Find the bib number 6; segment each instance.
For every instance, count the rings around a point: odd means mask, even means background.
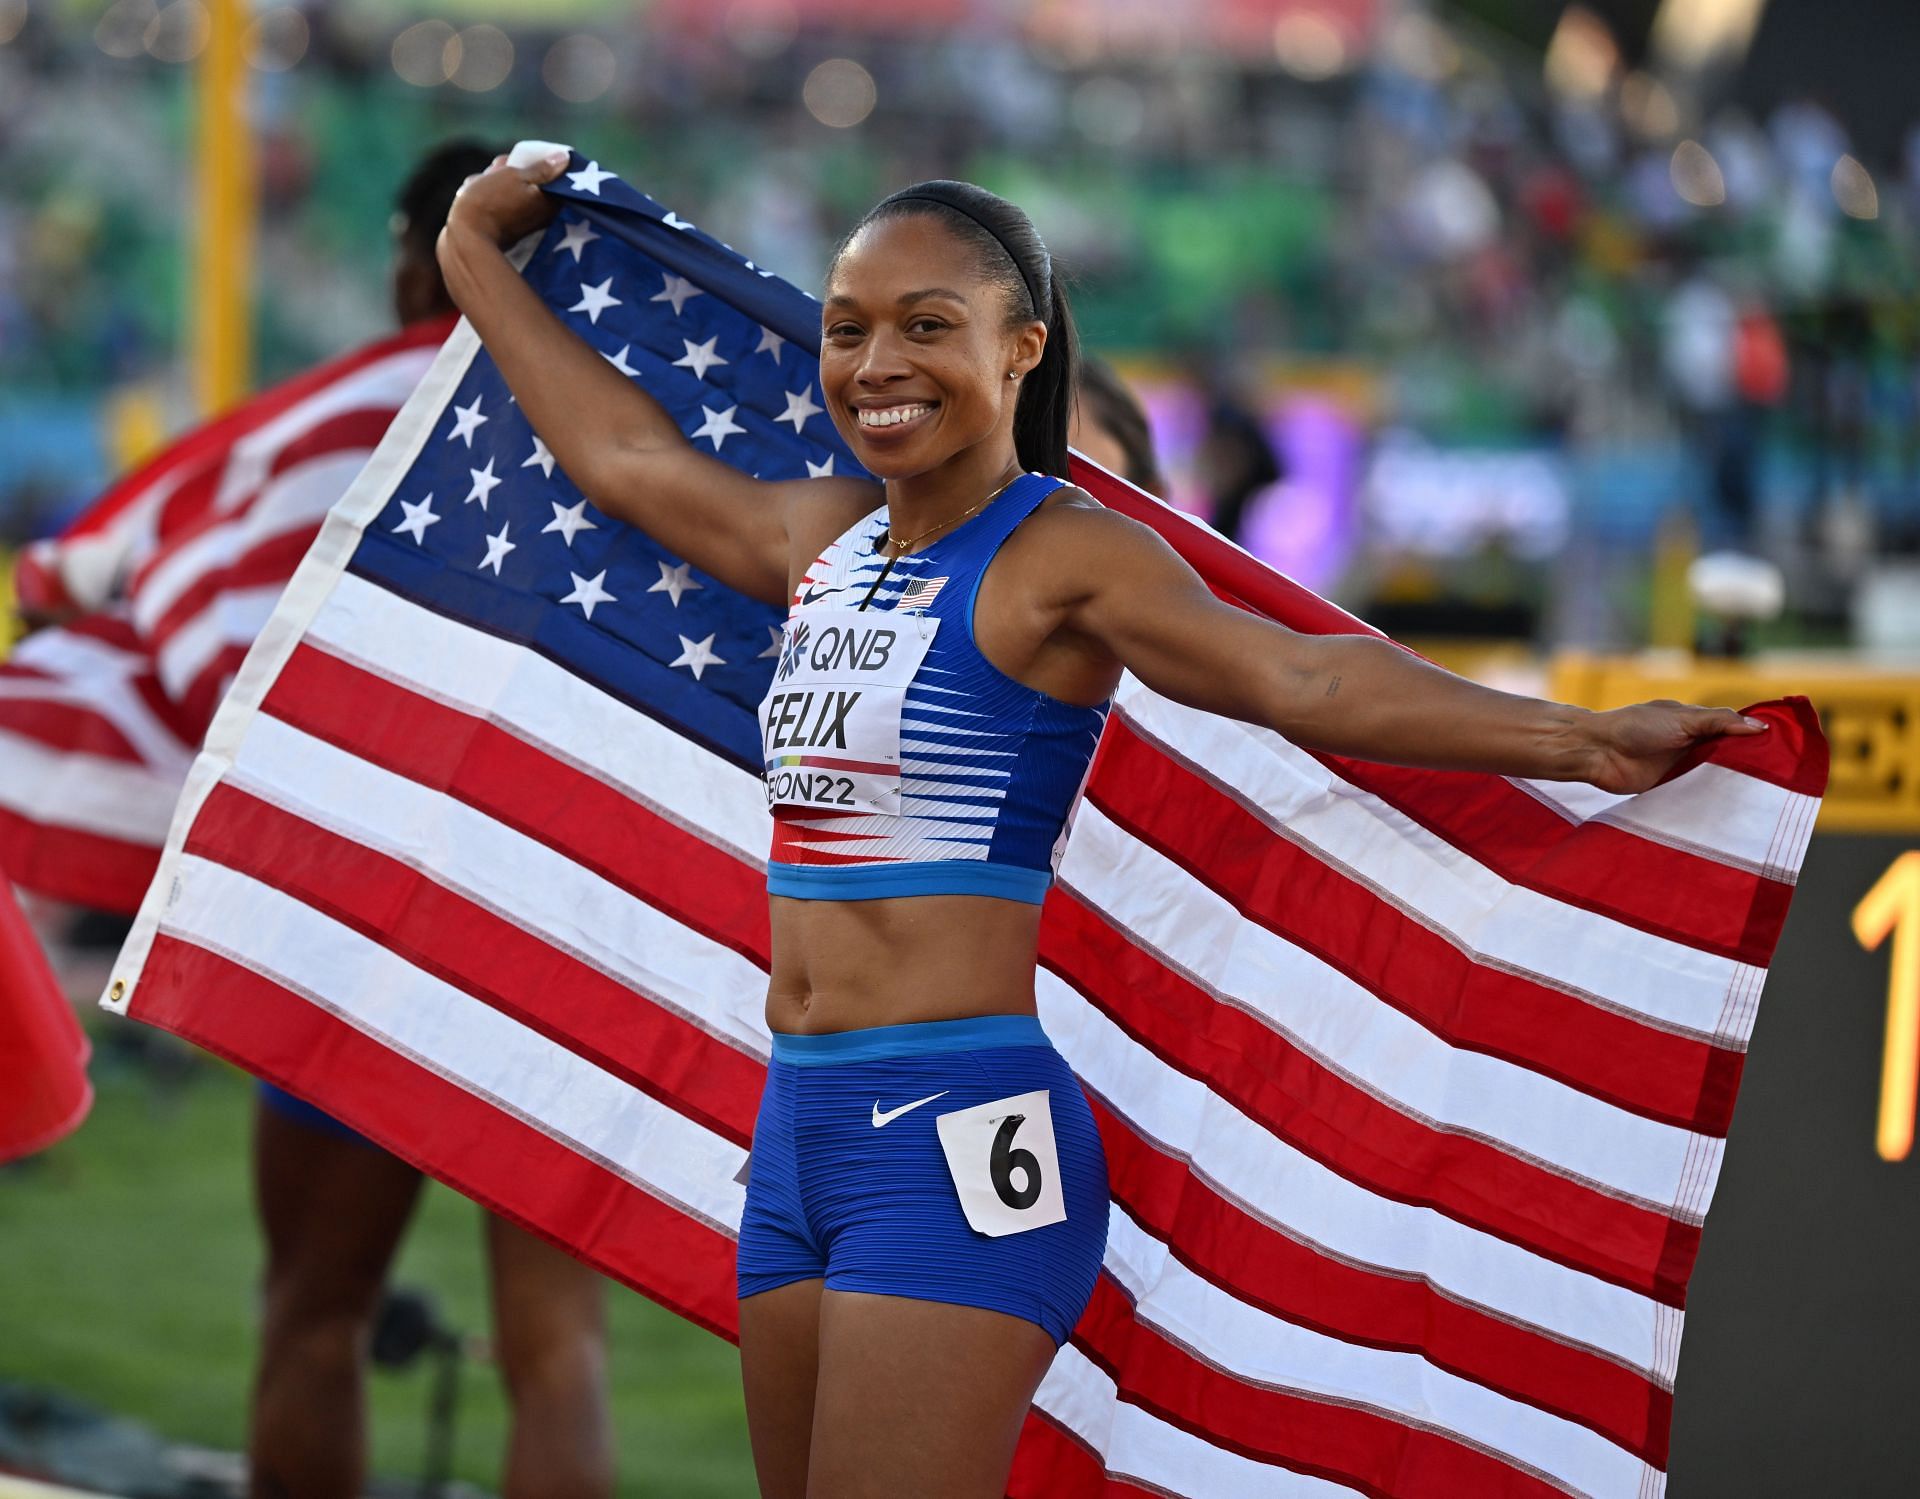
[[[961,1206],[970,1226],[984,1235],[999,1237],[1063,1221],[1066,1217],[1047,1090],[1038,1090],[939,1116],[937,1130]]]

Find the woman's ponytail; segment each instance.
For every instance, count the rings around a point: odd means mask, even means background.
[[[1014,422],[1016,453],[1024,469],[1064,479],[1068,477],[1069,434],[1079,358],[1076,330],[1064,285],[1050,275],[1048,334],[1041,360],[1026,376],[1018,400]]]

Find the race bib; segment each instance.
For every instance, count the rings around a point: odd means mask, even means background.
[[[1045,1088],[939,1116],[935,1123],[964,1214],[972,1229],[998,1238],[1066,1220],[1048,1092]]]
[[[940,621],[925,616],[823,608],[799,612],[786,620],[776,676],[760,713],[768,805],[898,815],[901,809],[901,719],[905,694],[933,642]]]

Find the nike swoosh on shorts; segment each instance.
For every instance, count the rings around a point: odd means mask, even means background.
[[[904,1114],[923,1105],[946,1095],[947,1089],[943,1091],[901,1106],[895,1109],[883,1112],[877,1100],[873,1103],[872,1124],[876,1129],[882,1127]]]

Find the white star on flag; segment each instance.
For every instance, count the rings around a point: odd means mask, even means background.
[[[565,235],[554,248],[556,254],[562,251],[570,251],[578,265],[585,246],[601,237],[585,220],[565,219]]]
[[[550,501],[554,514],[552,520],[542,528],[541,535],[558,531],[569,548],[577,531],[589,529],[598,529],[597,524],[584,515],[587,502],[582,500],[569,507],[564,507],[557,502]]]
[[[679,230],[690,230],[696,227],[693,223],[680,218],[677,214],[670,210],[665,215],[662,221],[667,227]]]
[[[796,433],[800,432],[806,419],[812,415],[821,413],[824,409],[813,402],[810,383],[800,392],[785,392],[787,408],[776,420],[791,423]]]
[[[762,326],[761,331],[761,338],[754,352],[768,352],[774,359],[776,364],[780,364],[780,354],[787,341],[781,336]]]
[[[484,512],[487,508],[491,491],[504,481],[494,475],[494,459],[490,457],[484,470],[469,470],[473,485],[465,498],[465,503],[471,503],[477,500]]]
[[[611,276],[595,286],[589,287],[583,283],[581,287],[581,300],[567,310],[574,312],[586,312],[591,322],[596,325],[599,314],[608,307],[624,305],[621,301],[610,294]]]
[[[477,566],[481,568],[491,568],[498,578],[506,554],[516,549],[518,544],[510,542],[507,538],[508,534],[508,524],[503,520],[502,530],[496,535],[485,535],[486,555]]]
[[[784,639],[782,628],[774,625],[769,625],[770,645],[760,653],[756,659],[779,658],[783,647]]]
[[[618,600],[602,586],[607,573],[604,569],[590,580],[575,574],[569,573],[574,585],[573,591],[560,599],[561,603],[580,603],[586,617],[590,620],[596,604]]]
[[[554,459],[551,452],[537,435],[532,435],[533,449],[532,454],[519,466],[522,468],[534,466],[540,467],[545,477],[551,478],[554,466]]]
[[[567,174],[571,186],[576,190],[599,196],[601,185],[604,181],[614,179],[617,174],[599,169],[597,161],[590,161],[584,170]]]
[[[602,356],[616,369],[630,378],[639,378],[640,372],[628,362],[628,356],[631,346],[630,344],[623,344],[617,354],[608,354],[602,351]]]
[[[692,298],[704,294],[688,280],[669,273],[664,276],[664,289],[649,299],[653,302],[670,302],[676,317],[680,315],[686,302]]]
[[[467,447],[471,448],[473,432],[490,419],[480,414],[481,400],[477,394],[473,400],[471,407],[463,408],[456,405],[453,409],[455,414],[455,429],[448,434],[447,440],[462,439]]]
[[[715,365],[728,365],[730,361],[716,353],[717,335],[698,346],[690,340],[682,339],[686,351],[684,357],[673,362],[673,367],[690,368],[696,379],[704,381],[707,369]]]
[[[431,493],[417,505],[402,500],[403,520],[391,529],[395,532],[406,532],[413,536],[417,544],[423,543],[425,528],[440,521],[441,517],[431,510],[433,497]]]
[[[833,477],[835,456],[831,452],[823,463],[816,464],[811,460],[805,460],[809,478],[815,479]]]
[[[673,667],[686,666],[691,669],[696,679],[700,679],[707,666],[726,663],[724,659],[713,652],[711,647],[716,636],[711,634],[702,641],[695,642],[683,635],[678,636],[683,649],[681,655],[668,664]]]
[[[657,563],[661,574],[660,579],[648,588],[647,592],[667,592],[673,606],[677,608],[682,592],[701,589],[705,586],[690,577],[690,564],[682,563],[675,567],[660,559]]]
[[[702,425],[689,435],[690,440],[706,437],[711,439],[716,452],[720,451],[727,436],[745,432],[744,428],[734,423],[732,419],[738,409],[737,405],[728,407],[724,412],[718,412],[702,404],[701,408],[705,419]]]

